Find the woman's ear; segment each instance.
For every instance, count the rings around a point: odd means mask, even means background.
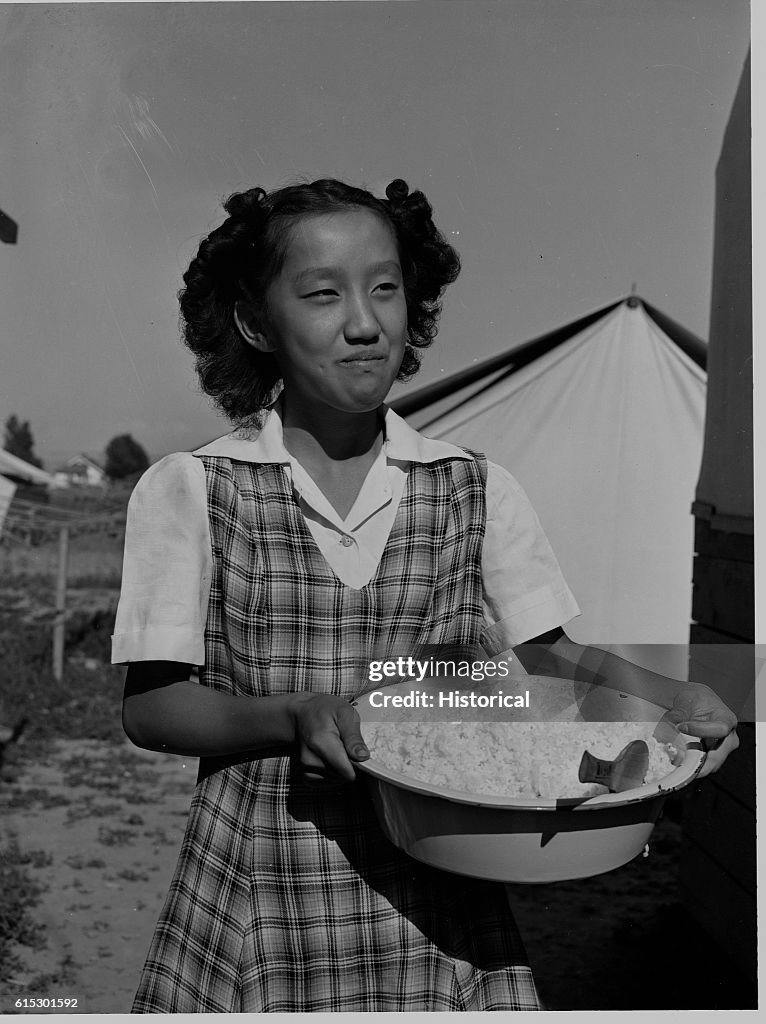
[[[274,346],[269,343],[267,337],[260,328],[260,322],[251,305],[243,300],[237,300],[234,306],[234,320],[240,334],[245,342],[263,353],[275,351]]]

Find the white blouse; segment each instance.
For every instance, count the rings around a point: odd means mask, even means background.
[[[342,519],[301,464],[284,447],[279,409],[274,407],[260,432],[237,430],[192,453],[175,453],[152,465],[136,486],[128,507],[122,586],[112,646],[112,663],[148,660],[166,660],[204,665],[204,634],[212,566],[204,465],[198,456],[219,456],[247,462],[281,464],[320,551],[336,575],[348,586],[361,589],[374,575],[390,533],[412,462],[426,463],[447,457],[471,458],[457,446],[421,436],[390,409],[385,410],[385,441],[346,519]],[[563,624],[580,613],[537,518],[521,486],[506,470],[490,462],[487,477],[487,522],[481,562],[485,627],[482,644],[491,656]]]

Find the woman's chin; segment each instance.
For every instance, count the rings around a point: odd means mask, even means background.
[[[391,389],[391,383],[372,382],[366,383],[361,381],[347,391],[339,405],[347,411],[363,413],[375,410],[384,402]]]
[[[310,392],[300,389],[286,387],[285,394],[289,405],[296,409],[302,410],[304,415],[310,415],[310,409],[317,415],[321,415],[321,409],[333,409],[341,413],[353,415],[362,415],[376,410],[384,403],[391,389],[393,382],[379,377],[375,379],[358,379],[352,382],[345,382],[345,386]]]

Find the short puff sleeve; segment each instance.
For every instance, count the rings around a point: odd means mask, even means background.
[[[489,462],[487,478],[487,519],[482,561],[485,627],[482,642],[487,651],[494,655],[560,626],[580,614],[580,609],[564,579],[556,558],[527,495],[513,476],[500,466]]]
[[[201,461],[188,453],[177,453],[166,457],[148,469],[134,489],[128,507],[121,591],[112,643],[112,663],[152,660],[165,660],[204,665],[204,635],[212,568],[211,542],[207,514],[205,472]]]

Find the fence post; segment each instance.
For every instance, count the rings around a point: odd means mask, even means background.
[[[61,682],[63,675],[63,664],[66,606],[66,592],[69,534],[68,525],[62,524],[59,531],[59,544],[54,625],[53,632],[53,673],[55,680]]]

